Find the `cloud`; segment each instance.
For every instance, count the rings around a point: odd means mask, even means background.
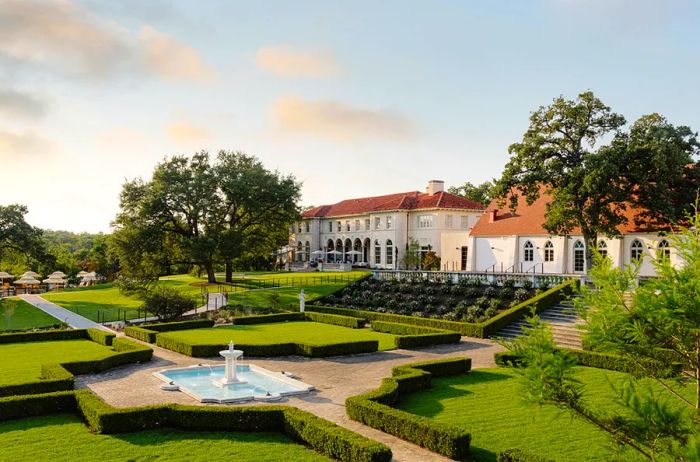
[[[295,96],[287,96],[278,99],[274,105],[273,114],[277,126],[284,131],[302,133],[343,142],[365,139],[376,139],[403,140],[415,136],[415,129],[412,123],[400,115],[385,111],[378,111],[353,107],[340,102],[330,101],[309,102]]]
[[[308,77],[319,78],[331,76],[339,73],[340,68],[332,54],[328,51],[300,51],[288,46],[280,46],[278,47],[264,47],[258,50],[256,57],[256,62],[259,67],[280,76],[287,77]]]
[[[166,133],[168,137],[177,143],[190,145],[199,143],[210,139],[211,133],[205,128],[186,122],[175,122],[167,125],[166,128]]]
[[[3,5],[0,9],[0,53],[18,62],[42,66],[71,74],[102,78],[109,77],[119,73],[132,73],[154,75],[170,79],[199,81],[203,79],[209,81],[213,73],[201,61],[196,51],[150,26],[144,26],[139,34],[135,34],[115,22],[95,14],[86,8],[70,0],[3,0]],[[172,64],[165,63],[167,59],[172,59]]]
[[[171,80],[189,80],[205,82],[213,82],[217,76],[214,70],[204,64],[196,50],[149,26],[143,26],[140,35],[141,42],[144,46],[144,62],[146,67],[155,74]]]
[[[47,105],[45,101],[37,96],[29,93],[22,92],[8,88],[4,89],[0,87],[0,115],[4,115],[10,118],[38,118],[44,115],[47,110]]]
[[[37,134],[30,131],[22,133],[18,133],[2,130],[0,128],[0,158],[4,163],[11,160],[16,157],[45,153],[50,150],[50,145],[49,141]]]

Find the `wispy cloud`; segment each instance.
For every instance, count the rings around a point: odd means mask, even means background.
[[[8,88],[0,88],[0,114],[12,119],[17,118],[38,118],[44,115],[47,110],[47,103],[41,98],[34,94],[22,92]]]
[[[334,101],[307,101],[295,96],[287,96],[278,99],[274,105],[274,116],[277,126],[284,131],[302,133],[338,141],[353,141],[367,139],[403,140],[413,137],[415,133],[415,128],[411,122],[402,116],[392,112],[359,108]]]
[[[206,141],[212,136],[209,130],[189,122],[174,122],[167,125],[165,129],[168,137],[172,140],[179,144],[191,145]]]
[[[0,53],[19,62],[43,66],[72,74],[93,77],[109,77],[118,73],[133,72],[181,80],[210,81],[214,72],[203,64],[196,50],[149,26],[144,26],[137,35],[115,22],[97,15],[86,8],[70,0],[4,0],[0,12]],[[172,64],[166,62],[169,58]]]
[[[264,47],[258,50],[256,57],[256,62],[259,67],[280,76],[287,77],[308,77],[319,78],[331,76],[340,72],[340,68],[333,55],[330,51],[320,50],[308,51],[298,50],[288,46],[278,46],[276,47]]]
[[[18,133],[0,129],[0,158],[4,163],[11,160],[25,156],[29,156],[48,152],[50,148],[50,142],[46,139],[32,131]]]

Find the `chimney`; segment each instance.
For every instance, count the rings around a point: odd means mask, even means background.
[[[499,210],[495,209],[488,212],[490,214],[489,217],[489,222],[492,223],[496,221],[498,211]]]
[[[429,195],[433,195],[439,192],[443,192],[444,190],[444,181],[440,180],[430,180],[428,183],[427,190],[427,194]]]

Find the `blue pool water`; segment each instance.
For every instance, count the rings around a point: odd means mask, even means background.
[[[273,372],[268,375],[251,369],[249,365],[237,365],[236,369],[238,378],[243,380],[247,383],[234,384],[221,387],[214,385],[213,380],[223,378],[225,366],[204,366],[166,370],[159,373],[165,380],[174,382],[183,391],[204,402],[232,402],[252,399],[257,395],[275,394],[288,395],[308,392],[311,388],[304,383],[289,379],[275,378]]]

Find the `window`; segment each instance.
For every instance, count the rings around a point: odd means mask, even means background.
[[[368,231],[370,230],[370,224],[371,222],[369,218],[365,219],[365,230]]]
[[[467,246],[463,246],[462,248],[461,246],[461,269],[462,271],[466,271],[467,267],[468,257],[468,248]]]
[[[464,229],[467,229],[469,226],[469,217],[465,215],[461,216],[460,217],[460,227]]]
[[[422,215],[418,217],[418,228],[422,228],[424,229],[433,227],[433,216],[431,215]]]
[[[346,220],[345,224],[346,228],[346,231],[350,232],[349,231],[351,230],[350,221]]]
[[[332,221],[330,221],[328,222],[329,228],[329,232],[332,232],[333,230],[333,225]]]
[[[360,221],[361,220],[357,219],[355,221],[355,231],[360,231]]]
[[[606,242],[602,240],[598,242],[597,249],[600,256],[603,259],[608,257],[608,249],[607,244]]]
[[[337,224],[337,232],[341,232],[342,230],[342,225],[341,221],[338,221]]]
[[[670,257],[670,249],[669,242],[665,239],[664,239],[659,242],[657,250],[657,258],[660,259],[669,259]]]
[[[386,219],[386,229],[391,229],[392,225],[392,218],[391,216],[387,216]]]
[[[375,264],[380,266],[381,262],[381,246],[378,240],[375,240]]]
[[[448,228],[452,228],[453,224],[453,216],[451,215],[446,215],[445,218],[445,227]]]
[[[300,262],[304,260],[303,249],[303,245],[301,241],[299,241],[297,245],[296,260]]]
[[[301,233],[302,231],[302,224],[303,223],[299,222],[298,221],[297,226],[298,233]]]
[[[544,261],[547,262],[553,262],[554,260],[554,247],[552,242],[551,241],[547,241],[544,247]]]
[[[642,259],[643,257],[643,246],[641,242],[637,239],[636,239],[632,242],[631,247],[631,261],[637,261]]]
[[[524,261],[526,262],[530,262],[534,261],[534,247],[531,241],[527,241],[524,246]]]
[[[379,230],[381,226],[381,218],[379,217],[375,217],[374,220],[374,229]]]
[[[306,261],[310,261],[311,249],[309,241],[306,241],[305,244],[305,259]]]
[[[393,265],[393,253],[394,255],[393,248],[393,244],[391,240],[387,240],[386,243],[386,264],[389,265]]]
[[[584,244],[579,239],[574,245],[574,272],[583,272],[585,267],[585,261]]]
[[[310,224],[307,220],[305,223],[305,232],[308,233],[310,232]]]

